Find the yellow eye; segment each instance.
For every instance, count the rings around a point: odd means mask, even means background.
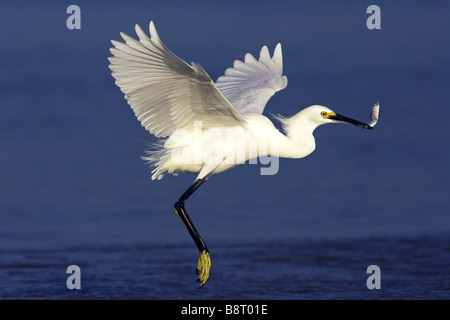
[[[327,112],[323,111],[322,113],[321,111],[321,116],[324,117],[327,115]]]

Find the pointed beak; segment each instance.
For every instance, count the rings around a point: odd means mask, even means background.
[[[367,124],[350,118],[343,116],[339,114],[333,114],[335,115],[330,115],[328,118],[335,121],[346,123],[348,123],[362,128],[367,129],[373,130],[374,128]]]

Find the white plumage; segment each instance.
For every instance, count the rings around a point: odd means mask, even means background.
[[[123,33],[121,35],[125,42],[111,41],[116,48],[111,48],[110,67],[112,74],[138,119],[145,128],[157,138],[162,138],[153,149],[148,150],[143,158],[155,167],[152,172],[152,179],[161,179],[165,173],[174,174],[181,172],[198,172],[200,178],[226,170],[249,159],[270,154],[267,150],[268,139],[285,139],[267,118],[261,115],[267,102],[273,94],[287,86],[287,77],[282,75],[283,67],[281,44],[276,45],[272,59],[267,47],[263,45],[258,61],[249,53],[245,55],[245,62],[235,60],[233,68],[228,68],[215,84],[204,70],[197,62],[190,66],[175,55],[162,43],[152,22],[149,23],[150,39],[138,25],[134,26],[140,41],[134,39]],[[211,129],[218,130],[224,137],[231,127],[239,131],[246,136],[246,145],[251,146],[252,150],[238,150],[239,160],[235,153],[236,140],[224,142],[221,155],[223,162],[222,166],[214,157],[214,163],[208,163],[204,150],[212,148],[208,144],[216,142],[211,139],[194,137],[194,123],[201,123],[201,131],[204,133]],[[175,163],[174,157],[182,158],[184,163]],[[257,144],[263,144],[265,150],[260,150]]]
[[[156,167],[152,170],[152,179],[160,179],[166,174],[176,174],[180,172],[199,173],[194,182],[175,203],[174,208],[199,249],[199,258],[197,268],[198,280],[204,285],[209,276],[210,264],[209,251],[189,217],[184,206],[188,198],[211,176],[229,169],[250,159],[266,156],[300,158],[309,155],[315,148],[314,129],[323,124],[339,122],[352,124],[364,128],[373,129],[369,125],[337,114],[327,107],[316,105],[308,107],[289,118],[278,117],[286,134],[281,133],[268,118],[262,115],[268,101],[276,92],[287,87],[287,78],[283,74],[283,63],[281,45],[277,45],[271,58],[267,47],[263,45],[258,61],[248,52],[243,62],[238,60],[214,83],[202,67],[196,63],[189,65],[172,53],[161,41],[152,22],[149,23],[150,38],[136,24],[136,31],[139,41],[121,33],[125,43],[114,41],[109,60],[113,76],[139,121],[149,132],[159,139],[156,148],[147,151],[144,159]],[[372,112],[372,121],[376,121],[379,113]]]
[[[223,96],[217,89],[210,78],[200,65],[194,63],[190,66],[173,54],[160,40],[152,21],[149,29],[150,29],[151,40],[137,24],[135,29],[140,41],[135,40],[123,33],[120,34],[126,43],[111,41],[116,48],[111,48],[111,53],[115,56],[109,58],[112,74],[139,121],[150,133],[157,137],[169,137],[175,130],[183,128],[190,129],[195,121],[202,121],[205,127],[239,125],[245,123],[243,118]]]
[[[249,52],[245,56],[245,63],[237,59],[234,63],[233,68],[228,68],[223,76],[219,77],[215,84],[220,91],[241,114],[251,113],[262,114],[267,102],[276,92],[286,88],[287,84],[287,77],[283,75],[283,66],[281,44],[277,44],[271,59],[267,46],[263,46],[260,52],[260,57],[258,61]]]

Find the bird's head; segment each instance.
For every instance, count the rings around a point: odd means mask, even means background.
[[[298,115],[302,117],[304,120],[309,121],[317,126],[324,124],[331,123],[345,123],[350,124],[366,129],[372,129],[374,128],[365,123],[343,116],[339,114],[324,106],[318,105],[314,105],[306,108],[300,111]]]

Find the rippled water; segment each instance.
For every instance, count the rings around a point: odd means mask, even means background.
[[[211,248],[213,265],[210,278],[202,289],[198,289],[194,271],[197,255],[196,250],[187,245],[159,245],[139,244],[128,246],[60,248],[52,250],[22,250],[13,252],[3,251],[0,273],[2,284],[1,298],[8,299],[227,299],[450,299],[450,281],[449,266],[450,242],[448,237],[433,237],[423,236],[411,238],[369,238],[345,240],[262,242],[256,243],[246,242],[212,243]],[[74,263],[81,268],[81,290],[69,290],[66,286],[66,267]],[[365,272],[370,265],[379,265],[381,289],[368,290],[366,283],[369,275]]]

